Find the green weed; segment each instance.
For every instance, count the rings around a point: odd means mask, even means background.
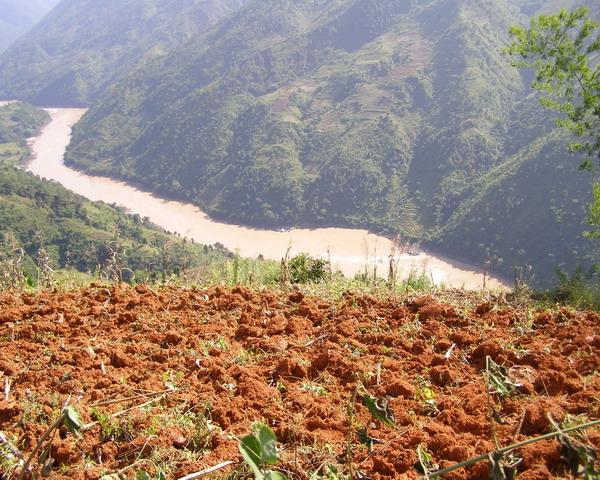
[[[108,414],[101,412],[98,408],[92,407],[90,410],[90,414],[93,420],[99,423],[101,430],[101,439],[103,442],[121,440],[125,437],[125,432],[118,420]]]
[[[501,398],[505,398],[510,397],[518,393],[519,389],[522,386],[518,383],[513,381],[509,377],[507,368],[496,363],[488,356],[486,359],[486,382],[488,387],[489,393],[493,394]]]
[[[416,378],[417,386],[415,393],[415,400],[420,404],[421,408],[426,415],[436,415],[439,411],[437,407],[437,403],[435,397],[435,393],[430,384],[425,378],[420,376]]]
[[[254,473],[255,480],[287,480],[287,477],[279,472],[269,468],[278,463],[279,459],[276,443],[276,438],[274,433],[268,426],[259,423],[254,426],[253,433],[242,438],[238,444],[239,450],[245,461]]]

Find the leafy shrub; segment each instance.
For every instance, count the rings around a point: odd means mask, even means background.
[[[586,272],[582,267],[576,269],[571,275],[561,270],[557,271],[559,281],[559,285],[555,288],[547,293],[546,298],[551,301],[568,304],[578,308],[590,308],[596,310],[600,310],[600,267],[599,266]]]
[[[307,283],[320,283],[324,281],[328,278],[330,265],[328,261],[321,259],[314,258],[305,253],[301,253],[290,260],[289,267],[290,280],[294,283],[306,284]]]

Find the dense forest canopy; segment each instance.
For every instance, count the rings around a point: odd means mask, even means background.
[[[31,105],[21,102],[16,102],[0,107],[0,144],[8,144],[13,143],[21,145],[26,145],[26,139],[36,134],[50,119],[48,113]]]

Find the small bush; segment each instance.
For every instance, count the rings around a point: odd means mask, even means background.
[[[580,267],[578,268],[570,275],[563,271],[557,271],[559,282],[557,287],[546,294],[547,299],[551,301],[567,304],[577,308],[588,308],[600,311],[600,266],[587,271]]]
[[[289,275],[292,283],[306,284],[307,283],[320,283],[326,281],[329,275],[329,262],[325,260],[314,258],[305,253],[302,253],[292,258],[289,262]]]

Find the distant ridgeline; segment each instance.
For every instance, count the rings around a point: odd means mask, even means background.
[[[48,253],[51,269],[68,268],[97,275],[108,274],[110,269],[123,268],[123,276],[129,279],[135,271],[137,280],[197,269],[226,258],[231,255],[222,249],[192,244],[167,233],[134,215],[130,215],[119,209],[102,203],[88,201],[53,182],[44,181],[16,168],[26,157],[27,148],[24,138],[33,134],[49,119],[46,112],[22,103],[0,107],[0,242],[0,276],[7,274],[7,265],[20,261],[22,269],[32,278],[36,277],[36,267],[39,251]]]
[[[250,0],[229,5],[234,13],[210,29],[198,33],[188,29],[190,41],[161,50],[144,64],[123,60],[124,69],[105,61],[102,77],[110,84],[97,90],[86,65],[73,61],[58,82],[81,93],[75,102],[93,101],[91,110],[76,127],[66,161],[88,172],[132,180],[159,193],[193,201],[212,215],[229,221],[276,226],[300,224],[358,226],[420,242],[455,257],[508,275],[516,265],[532,265],[538,284],[552,283],[556,266],[590,265],[594,259],[594,245],[582,236],[591,183],[590,175],[577,170],[579,160],[570,156],[548,113],[542,110],[525,79],[501,53],[510,25],[551,4],[542,0]],[[147,46],[157,44],[129,25],[112,10],[94,9],[92,39],[81,47],[74,37],[64,38],[65,25],[86,25],[81,13],[91,8],[90,1],[73,0],[60,6],[36,31],[0,59],[0,91],[59,102],[67,99],[62,90],[48,81],[59,51],[101,58],[87,47],[113,41],[113,51],[126,47],[104,30],[113,25],[125,37],[128,29]],[[181,5],[155,13],[161,21],[183,26]],[[43,37],[45,44],[58,45],[47,61],[33,56]],[[129,10],[139,18],[154,18],[134,9]]]
[[[47,13],[57,4],[59,0],[0,0],[0,53],[11,45],[14,41],[29,30]]]
[[[45,106],[88,106],[118,80],[127,76],[130,71],[163,56],[224,16],[239,8],[247,0],[129,0],[109,1],[87,0],[62,0],[50,14],[27,35],[16,43],[0,57],[0,98],[16,98]],[[0,0],[0,20],[3,2],[37,3],[45,0]]]

